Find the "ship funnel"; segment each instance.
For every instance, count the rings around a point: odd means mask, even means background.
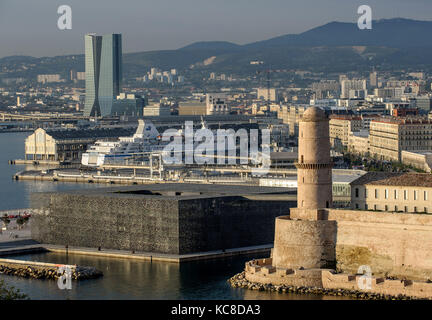
[[[139,119],[138,122],[138,127],[133,137],[136,138],[148,138],[146,139],[156,138],[159,136],[159,132],[151,121],[144,121],[143,119]]]

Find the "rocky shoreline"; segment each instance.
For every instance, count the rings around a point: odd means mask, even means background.
[[[231,277],[228,281],[233,288],[243,288],[251,290],[266,291],[284,293],[307,294],[325,295],[347,297],[355,299],[374,300],[422,300],[417,298],[402,295],[394,296],[360,291],[340,289],[328,289],[313,287],[299,287],[284,285],[279,285],[255,283],[248,281],[245,277],[245,273],[244,271]]]
[[[19,266],[8,264],[0,264],[0,274],[3,274],[35,279],[49,279],[56,280],[60,278],[65,272],[60,272],[59,268],[53,267],[42,267],[27,265]],[[103,276],[102,272],[92,267],[74,266],[71,270],[71,276],[72,280],[77,280],[94,279]]]

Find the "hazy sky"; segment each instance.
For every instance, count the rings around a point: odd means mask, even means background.
[[[193,42],[214,40],[229,41],[241,44],[262,40],[289,33],[299,33],[331,21],[357,22],[357,9],[359,5],[368,4],[373,8],[373,19],[400,17],[424,20],[432,20],[432,0],[241,0],[60,0],[0,0],[0,57],[12,55],[50,56],[83,53],[84,44],[83,37],[85,33],[94,32],[100,34],[123,33],[123,52],[130,52],[180,48]],[[58,30],[57,25],[58,16],[57,8],[61,5],[69,5],[72,9],[72,30]]]

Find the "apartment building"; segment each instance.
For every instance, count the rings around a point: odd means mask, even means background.
[[[220,115],[229,114],[230,112],[230,108],[228,104],[228,98],[226,94],[220,93],[214,93],[210,94],[206,94],[206,114],[209,115]]]
[[[350,92],[352,92],[352,90],[357,91],[366,91],[367,93],[367,83],[366,79],[354,79],[350,80],[346,79],[341,81],[341,97],[342,99],[346,99],[350,98]]]
[[[334,80],[321,80],[320,82],[316,82],[312,84],[311,89],[314,91],[315,95],[315,99],[321,99],[325,98],[329,96],[336,96],[340,94],[340,83]]]
[[[178,109],[179,115],[183,116],[186,115],[198,115],[202,116],[206,115],[207,111],[207,107],[205,103],[204,102],[192,101],[188,101],[184,102],[180,102]]]
[[[355,132],[351,132],[348,139],[348,152],[362,156],[366,156],[369,152],[369,131],[367,130],[360,130],[362,131]]]
[[[370,129],[370,124],[372,120],[375,120],[380,118],[382,116],[378,114],[361,114],[362,124],[362,128],[368,130]]]
[[[432,151],[432,122],[430,119],[417,117],[398,119],[392,118],[383,118],[371,121],[369,139],[371,155],[375,155],[379,159],[384,160],[401,161],[401,153],[403,150],[410,151]]]
[[[268,101],[275,102],[279,101],[279,90],[278,90],[274,88],[267,89],[269,88],[257,88],[257,99]]]
[[[171,115],[170,106],[162,103],[158,103],[150,105],[149,105],[143,108],[143,115],[144,117],[153,116],[164,117],[169,116]]]
[[[385,88],[378,88],[374,89],[374,96],[378,98],[401,98],[404,92],[405,88],[403,87],[387,87]]]
[[[44,83],[42,84],[56,82],[61,82],[61,79],[60,74],[40,74],[38,75],[37,76],[37,82],[40,83]]]
[[[297,136],[298,134],[298,125],[305,111],[309,106],[307,105],[293,105],[289,106],[283,106],[280,108],[280,112],[278,112],[278,118],[282,120],[284,124],[288,124],[289,126],[289,134],[292,136]]]
[[[362,130],[362,121],[361,117],[354,116],[348,115],[331,115],[329,123],[330,137],[330,142],[332,147],[338,149],[348,147],[349,137],[351,132],[356,132]]]

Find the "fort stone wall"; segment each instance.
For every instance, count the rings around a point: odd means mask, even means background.
[[[432,215],[424,214],[415,214],[332,209],[306,210],[295,208],[291,210],[291,216],[280,217],[276,219],[275,243],[272,256],[274,266],[282,268],[329,268],[333,266],[338,272],[356,274],[361,266],[369,266],[374,276],[403,278],[415,280],[432,280]]]
[[[300,123],[298,176],[298,207],[290,209],[290,215],[276,218],[274,249],[270,259],[248,262],[245,267],[244,276],[247,281],[264,284],[298,286],[310,286],[331,289],[366,290],[385,295],[407,295],[415,297],[432,299],[432,215],[369,211],[332,209],[331,193],[329,193],[328,170],[332,166],[329,156],[328,119],[323,110],[316,107],[311,107],[306,110]],[[373,284],[365,287],[357,282],[358,274],[366,275]]]
[[[328,219],[336,222],[337,226],[336,233],[336,257],[337,269],[343,272],[355,274],[361,265],[368,265],[375,276],[385,276],[418,280],[425,280],[432,279],[432,215],[422,214],[392,213],[349,210],[340,210],[330,209],[328,213]]]

